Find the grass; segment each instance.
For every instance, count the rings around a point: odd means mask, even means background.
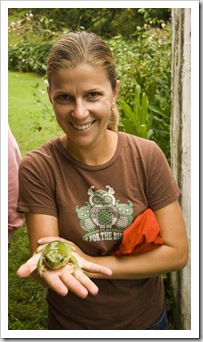
[[[8,294],[9,298],[8,305],[8,313],[9,311],[8,320],[8,330],[47,330],[47,306],[45,298],[46,290],[31,277],[21,279],[16,276],[16,271],[20,265],[26,261],[29,257],[29,245],[26,224],[23,227],[19,229],[14,236],[9,252],[9,269],[8,267],[9,274],[8,279],[9,287]]]
[[[55,120],[53,115],[45,110],[45,105],[50,107],[48,97],[46,93],[46,86],[43,79],[32,73],[22,73],[9,71],[8,76],[8,94],[9,100],[8,107],[9,115],[8,113],[9,124],[14,135],[18,143],[21,152],[23,156],[29,151],[38,147],[55,136],[60,134],[61,130]],[[39,87],[36,87],[37,83]]]
[[[30,73],[9,72],[9,85],[8,89],[9,103],[9,113],[8,118],[11,129],[18,143],[22,155],[25,155],[28,151],[36,148],[52,138],[62,133],[60,129],[50,113],[44,111],[44,107],[41,103],[42,100],[47,106],[49,103],[47,94],[42,95],[39,89],[45,90],[46,87],[42,79],[34,74]],[[30,277],[24,279],[20,279],[16,276],[16,272],[20,265],[29,258],[29,245],[26,225],[16,231],[8,253],[9,261],[9,274],[8,278],[9,290],[9,300],[8,304],[9,318],[8,330],[47,330],[47,306],[45,298],[45,289]],[[40,87],[33,88],[38,82]],[[37,95],[37,97],[33,95],[34,91]],[[38,98],[41,102],[36,102]]]

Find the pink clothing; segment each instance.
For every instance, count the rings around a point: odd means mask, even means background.
[[[24,215],[18,212],[17,211],[18,191],[19,187],[18,182],[18,170],[20,162],[22,158],[16,141],[9,127],[8,130],[8,243],[10,243],[12,239],[13,235],[15,229],[21,227],[23,223],[24,219]]]

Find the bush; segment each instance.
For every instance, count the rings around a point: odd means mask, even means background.
[[[121,110],[121,117],[122,129],[129,131],[130,123],[128,111],[124,110],[123,101],[130,107],[135,116],[136,114],[134,110],[134,101],[137,86],[140,86],[141,90],[140,96],[146,95],[147,101],[148,116],[151,124],[151,115],[153,119],[152,131],[148,135],[149,138],[154,140],[161,147],[170,163],[170,125],[171,103],[171,67],[172,57],[171,34],[171,25],[169,24],[162,24],[162,28],[156,28],[147,23],[142,27],[138,27],[132,39],[129,41],[124,40],[121,36],[117,36],[108,41],[109,44],[115,56],[117,67],[118,77],[121,82],[121,87],[120,98],[118,102]],[[135,129],[133,134],[137,134]],[[132,133],[132,125],[131,130]]]
[[[154,25],[159,26],[164,21],[168,21],[170,18],[170,9],[166,8],[150,8],[146,9],[130,8],[35,8],[29,9],[23,8],[21,9],[9,8],[9,17],[15,18],[13,21],[15,30],[15,22],[19,23],[24,34],[32,31],[32,35],[41,35],[51,37],[56,32],[63,32],[67,30],[75,31],[80,29],[84,29],[96,33],[104,38],[110,38],[115,36],[119,33],[123,38],[128,40],[135,31],[137,26],[143,26],[145,22],[150,22]]]
[[[24,42],[24,41],[14,45],[9,44],[8,55],[8,66],[10,70],[25,72],[33,72],[33,71],[43,76],[46,72],[46,60],[50,49],[52,45],[53,44],[47,43],[34,43],[30,44],[30,42]]]
[[[134,98],[137,86],[140,86],[140,94],[141,98],[144,96],[147,107],[147,117],[150,118],[150,127],[147,131],[147,137],[156,141],[164,152],[170,162],[170,120],[171,98],[171,63],[172,59],[171,38],[171,26],[169,22],[165,22],[156,18],[151,18],[152,11],[144,9],[139,9],[138,13],[143,15],[145,22],[142,26],[138,26],[131,33],[127,39],[120,35],[114,37],[106,40],[110,46],[115,56],[117,67],[118,77],[121,82],[120,98],[118,102],[121,114],[121,123],[120,128],[129,132],[130,120],[128,115],[129,111],[125,111],[123,104],[127,104],[135,115],[137,115],[134,111]],[[53,42],[60,35],[55,30],[53,18],[48,19],[45,12],[40,17],[38,13],[26,12],[23,19],[15,22],[11,22],[9,29],[11,34],[17,34],[22,33],[22,39],[15,44],[9,43],[9,69],[26,72],[33,71],[43,76],[46,74],[46,59]],[[135,135],[139,134],[140,128],[132,131]],[[86,8],[85,13],[87,19],[90,13]],[[125,16],[128,12],[118,12]],[[77,16],[79,12],[74,12]],[[119,15],[116,11],[114,14]]]

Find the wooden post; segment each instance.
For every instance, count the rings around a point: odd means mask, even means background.
[[[191,9],[187,8],[174,8],[172,12],[173,38],[172,36],[173,45],[172,86],[172,104],[171,127],[171,163],[173,173],[181,191],[180,203],[182,208],[188,237],[190,245],[191,229],[191,143]],[[190,259],[187,266],[179,272],[175,272],[171,274],[171,279],[174,290],[175,297],[177,305],[177,314],[179,329],[190,330],[191,326],[190,314],[191,312],[191,271]]]

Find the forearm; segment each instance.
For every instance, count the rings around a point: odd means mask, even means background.
[[[188,260],[188,242],[183,219],[180,206],[177,200],[169,205],[155,212],[157,220],[158,220],[161,232],[161,237],[164,242],[163,245],[143,254],[130,256],[121,256],[117,257],[113,256],[99,257],[91,257],[91,261],[108,267],[112,270],[112,274],[111,278],[116,279],[142,279],[157,276],[166,273],[179,270],[185,266]],[[98,278],[98,275],[90,274],[88,275],[92,278]]]
[[[148,278],[156,276],[183,268],[187,262],[187,251],[177,251],[175,248],[164,245],[153,250],[139,255],[125,256],[118,256],[90,257],[91,261],[98,264],[109,267],[112,271],[112,277],[107,277],[100,275],[88,274],[92,279],[96,278],[131,279],[139,279]]]

